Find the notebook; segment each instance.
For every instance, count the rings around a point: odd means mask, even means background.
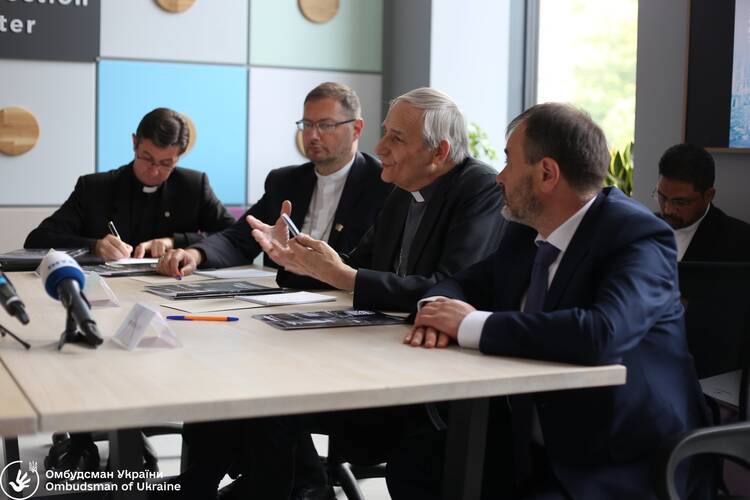
[[[405,318],[387,315],[381,312],[364,310],[349,310],[320,311],[279,314],[264,314],[254,315],[253,318],[263,321],[276,328],[286,330],[307,329],[358,326],[392,325],[405,323]]]
[[[242,280],[237,281],[217,280],[207,280],[187,283],[176,283],[160,285],[151,285],[144,287],[145,291],[173,300],[224,297],[230,297],[244,295],[279,293],[285,290],[280,288],[265,286]]]

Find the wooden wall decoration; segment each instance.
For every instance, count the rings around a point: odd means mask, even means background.
[[[156,3],[163,9],[169,12],[174,13],[180,13],[186,11],[192,7],[196,0],[156,0]]]
[[[339,7],[339,0],[298,0],[298,3],[300,10],[305,17],[309,20],[316,23],[324,23],[330,21],[337,14]]]
[[[187,126],[189,130],[189,139],[188,144],[184,153],[182,154],[188,154],[195,144],[197,140],[197,130],[194,121],[187,115],[183,113],[180,113]]]
[[[37,143],[40,133],[40,129],[36,117],[28,110],[18,107],[7,107],[0,110],[0,152],[8,155],[15,156],[23,154],[32,149]]]
[[[297,149],[301,155],[306,156],[305,153],[303,139],[302,131],[297,130],[296,132],[295,139],[295,144],[297,148]]]

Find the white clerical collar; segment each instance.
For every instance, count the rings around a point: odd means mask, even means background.
[[[592,205],[596,198],[596,195],[562,224],[555,229],[546,239],[542,238],[538,233],[534,242],[545,241],[551,244],[560,250],[560,254],[564,253],[569,245],[583,218]]]
[[[339,180],[347,176],[356,156],[355,154],[350,161],[346,163],[343,167],[336,171],[330,174],[326,175],[320,174],[316,169],[315,172],[316,176],[319,181],[328,182],[334,182]]]
[[[159,186],[160,185],[154,186],[149,186],[143,185],[142,187],[142,191],[145,193],[150,194],[154,193],[158,190]]]
[[[425,199],[421,193],[419,192],[421,191],[413,191],[415,192],[410,192],[414,199],[417,203],[422,203],[426,200]]]
[[[706,210],[702,216],[698,220],[692,224],[688,226],[673,230],[678,234],[691,234],[696,232],[698,227],[703,220],[706,216],[712,204],[709,204]]]

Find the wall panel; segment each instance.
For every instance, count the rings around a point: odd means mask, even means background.
[[[0,109],[12,106],[19,106],[29,110],[35,115],[40,127],[40,135],[37,145],[27,153],[17,156],[7,156],[0,153],[0,205],[56,205],[65,200],[74,187],[77,177],[94,171],[95,131],[95,65],[91,63],[52,62],[0,60],[0,73],[2,80],[0,95]]]
[[[102,0],[101,11],[101,57],[178,61],[247,64],[248,0],[197,0],[190,9],[181,13],[170,13],[161,9],[154,0]]]
[[[310,22],[303,16],[294,0],[252,0],[250,20],[250,63],[254,66],[272,66],[304,68],[380,72],[382,65],[382,34],[383,0],[342,0],[336,17],[325,23],[319,24]]]

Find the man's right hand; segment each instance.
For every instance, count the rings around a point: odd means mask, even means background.
[[[97,240],[94,247],[94,254],[101,257],[106,261],[112,261],[130,257],[130,256],[134,248],[118,238],[110,234],[101,239]]]
[[[168,276],[179,277],[190,275],[195,271],[202,261],[203,256],[199,250],[192,248],[186,249],[178,249],[169,251],[159,259],[156,269],[158,273]]]

